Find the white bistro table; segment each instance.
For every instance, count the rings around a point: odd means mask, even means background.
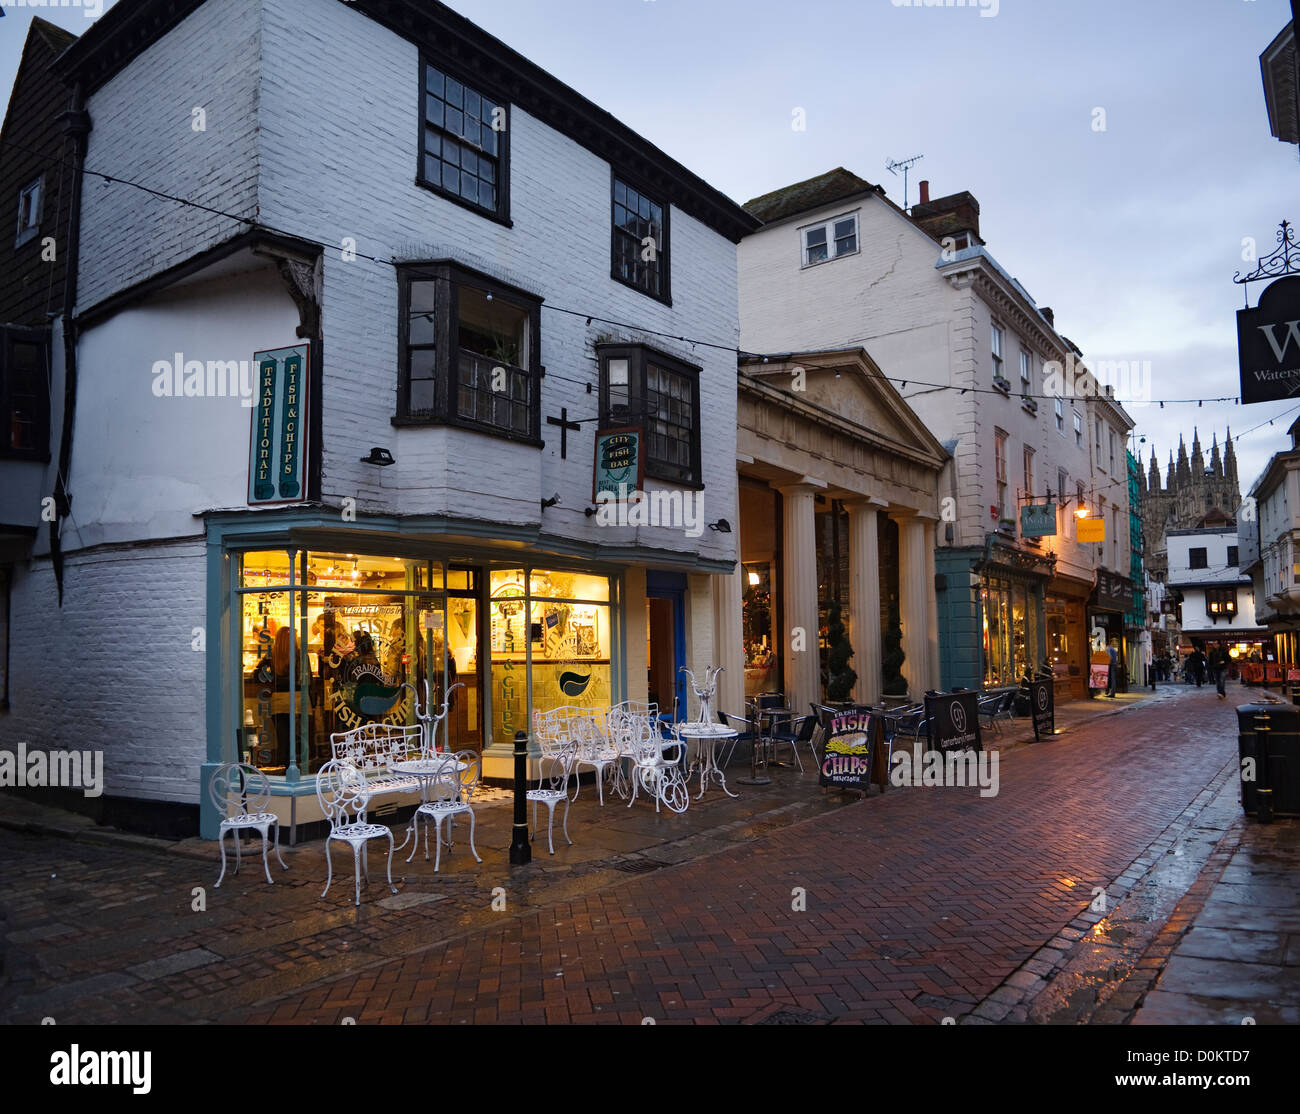
[[[422,805],[430,801],[430,788],[434,782],[443,778],[453,771],[458,774],[468,768],[467,764],[456,759],[453,755],[448,754],[432,758],[411,759],[392,763],[389,768],[396,773],[417,778],[419,782],[420,801]],[[416,831],[417,812],[412,815],[410,826],[407,830],[407,836],[399,850],[405,847],[406,841],[414,838],[415,844],[409,862],[413,859],[418,846],[418,835]]]
[[[700,773],[700,791],[696,798],[698,800],[702,798],[711,779],[716,777],[725,793],[732,798],[737,798],[740,794],[733,793],[727,788],[723,772],[716,764],[716,748],[718,741],[737,737],[738,731],[720,723],[695,722],[682,725],[674,729],[683,738],[696,740]]]

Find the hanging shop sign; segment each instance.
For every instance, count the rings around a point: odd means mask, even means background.
[[[1025,538],[1039,538],[1057,535],[1057,504],[1051,502],[1043,504],[1031,504],[1021,507],[1021,535]]]
[[[1076,519],[1077,525],[1077,540],[1080,544],[1105,542],[1105,519],[1099,518],[1090,518]]]
[[[823,746],[823,754],[818,783],[825,787],[856,790],[866,793],[872,781],[873,761],[880,752],[883,744],[883,722],[865,710],[852,710],[833,716]],[[884,779],[882,775],[877,778],[883,789]]]
[[[595,455],[593,485],[593,501],[597,504],[624,500],[643,487],[644,468],[643,435],[639,426],[598,430],[595,439]]]
[[[1300,276],[1293,275],[1273,282],[1265,289],[1256,308],[1238,310],[1237,315],[1241,400],[1243,404],[1290,399],[1300,393]]]
[[[251,429],[248,501],[250,505],[301,501],[305,496],[306,414],[309,362],[309,345],[304,345],[255,353],[254,361],[258,370]]]
[[[982,738],[978,714],[977,694],[973,691],[929,695],[925,696],[925,710],[929,725],[930,748],[944,752],[971,749],[977,752],[982,751]]]
[[[1103,569],[1097,572],[1097,582],[1091,605],[1098,610],[1125,613],[1132,611],[1134,604],[1134,589],[1133,582],[1127,578]]]
[[[1044,736],[1050,737],[1055,734],[1054,717],[1054,682],[1049,679],[1040,679],[1029,682],[1031,711],[1036,743]]]

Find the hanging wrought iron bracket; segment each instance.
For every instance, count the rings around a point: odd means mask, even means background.
[[[1258,261],[1255,270],[1244,276],[1239,272],[1234,272],[1233,282],[1245,286],[1246,307],[1249,308],[1248,286],[1252,282],[1268,281],[1292,275],[1300,275],[1300,247],[1296,244],[1294,227],[1287,221],[1283,219],[1275,236],[1279,246],[1271,253]]]

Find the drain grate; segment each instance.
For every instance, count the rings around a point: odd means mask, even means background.
[[[613,869],[632,874],[642,874],[651,872],[661,868],[667,864],[647,859],[636,859],[611,862]]]
[[[755,1023],[759,1025],[828,1025],[831,1021],[830,1017],[796,1009],[783,1008]]]

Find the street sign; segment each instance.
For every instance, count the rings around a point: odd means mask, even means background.
[[[1256,308],[1237,310],[1241,404],[1284,400],[1300,394],[1300,276],[1290,276],[1273,281],[1264,291]]]
[[[974,691],[927,695],[924,702],[929,728],[930,749],[945,752],[972,749],[978,752],[982,751],[982,738],[978,714],[978,695]]]

